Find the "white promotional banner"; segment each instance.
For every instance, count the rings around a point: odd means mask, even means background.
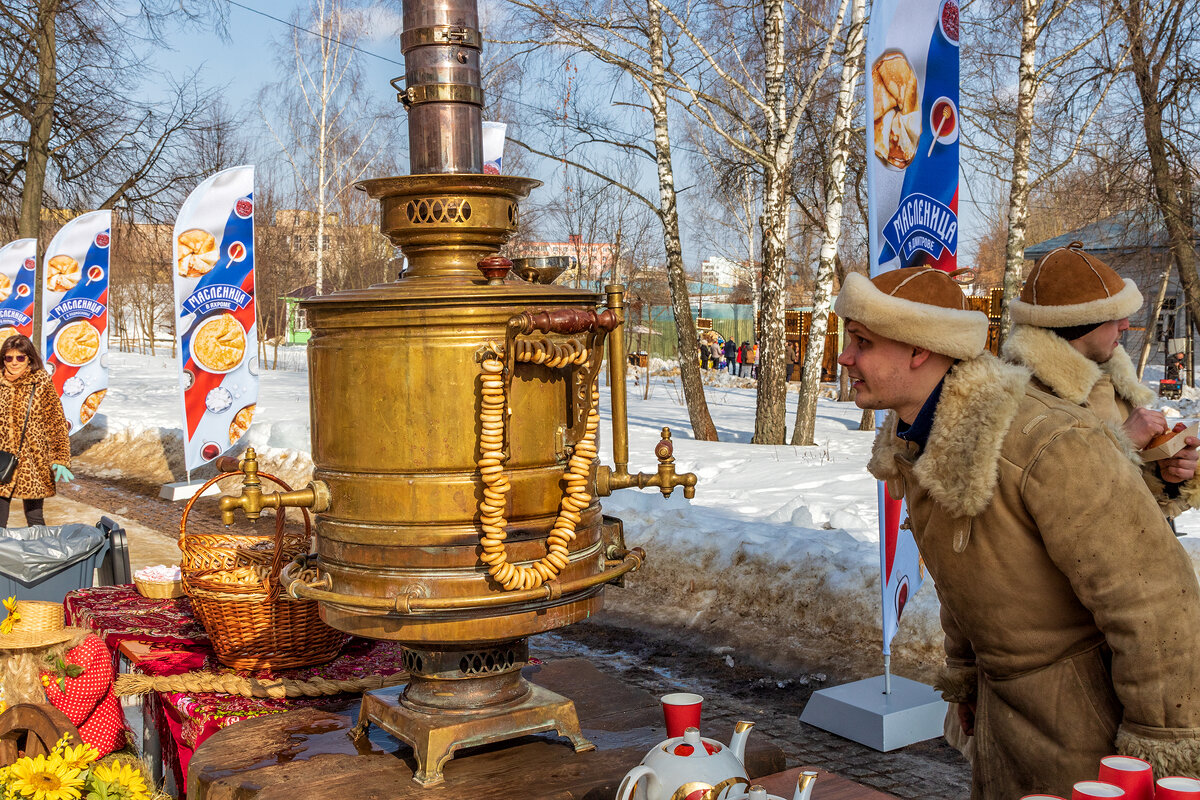
[[[188,196],[177,218],[173,235],[173,268],[185,440],[185,464],[189,471],[217,458],[238,442],[250,427],[258,394],[258,370],[254,275],[253,166],[240,166],[219,172],[204,181]]]
[[[31,338],[33,329],[34,299],[33,293],[35,276],[37,239],[26,238],[14,241],[0,249],[0,343],[15,333]]]
[[[959,130],[959,0],[875,0],[871,12],[866,51],[866,108],[869,247],[871,276],[900,267],[927,266],[951,272],[957,269]],[[921,587],[923,575],[919,552],[911,531],[899,528],[907,512],[901,500],[890,497],[883,483],[879,484],[883,649],[886,656],[907,601]]]
[[[80,431],[94,416],[108,388],[108,300],[111,232],[111,211],[104,210],[84,214],[67,222],[52,239],[45,252],[43,268],[42,356],[61,399],[70,434]]]

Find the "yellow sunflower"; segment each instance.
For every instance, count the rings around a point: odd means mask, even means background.
[[[73,747],[63,742],[61,748],[56,746],[55,750],[63,764],[69,767],[84,770],[100,756],[94,747],[88,744],[81,744]]]
[[[6,618],[0,624],[0,634],[7,635],[12,633],[15,623],[20,620],[20,615],[17,609],[17,602],[15,596],[11,596],[3,601],[3,607],[7,610],[8,614]]]
[[[52,756],[48,759],[42,755],[33,758],[25,757],[17,760],[10,768],[9,777],[9,788],[15,795],[32,800],[76,800],[80,798],[83,781],[79,776],[81,770],[66,765],[57,756]]]
[[[109,764],[98,764],[92,767],[91,775],[93,779],[107,784],[109,798],[126,798],[130,800],[148,800],[149,794],[145,781],[140,771],[128,763],[123,764],[119,761],[114,761]]]

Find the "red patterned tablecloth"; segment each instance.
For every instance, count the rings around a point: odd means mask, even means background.
[[[85,588],[69,593],[64,602],[68,624],[90,628],[103,638],[115,654],[123,642],[150,642],[133,665],[140,672],[151,675],[170,675],[197,670],[221,673],[235,672],[218,663],[205,633],[193,615],[188,599],[158,600],[143,598],[133,585]],[[158,728],[165,759],[174,771],[181,794],[186,784],[187,764],[195,748],[219,729],[249,718],[331,703],[331,698],[254,699],[211,693],[157,693],[147,704],[148,716]],[[334,661],[314,667],[278,671],[236,672],[254,677],[305,679],[317,676],[333,679],[346,679],[376,674],[389,675],[402,670],[401,649],[398,643],[352,638]]]
[[[64,604],[67,624],[91,629],[103,638],[114,654],[121,642],[130,640],[208,645],[208,635],[194,616],[189,598],[169,599],[152,599],[141,596],[133,585],[95,587],[71,592],[65,597]]]

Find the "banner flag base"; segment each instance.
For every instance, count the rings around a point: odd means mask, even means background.
[[[885,675],[874,677],[817,691],[809,699],[800,718],[803,722],[883,752],[888,752],[918,742],[942,736],[948,705],[932,687],[895,675],[890,676],[890,693],[885,694]]]
[[[204,481],[196,480],[194,481],[184,481],[168,483],[162,486],[159,497],[173,502],[190,500],[203,485]],[[205,491],[203,496],[213,496],[221,494],[219,484],[215,483]]]

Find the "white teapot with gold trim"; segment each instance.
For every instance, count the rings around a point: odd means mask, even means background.
[[[749,783],[744,764],[746,742],[754,723],[743,721],[737,723],[733,737],[728,746],[711,739],[701,737],[698,729],[693,727],[685,729],[683,736],[668,739],[650,750],[639,765],[627,773],[619,786],[616,800],[726,800],[732,795],[744,796]]]
[[[810,800],[817,774],[815,771],[804,771],[797,777],[797,786],[792,800]],[[745,792],[728,797],[724,800],[783,800],[783,798],[769,794],[762,786],[752,785]]]

